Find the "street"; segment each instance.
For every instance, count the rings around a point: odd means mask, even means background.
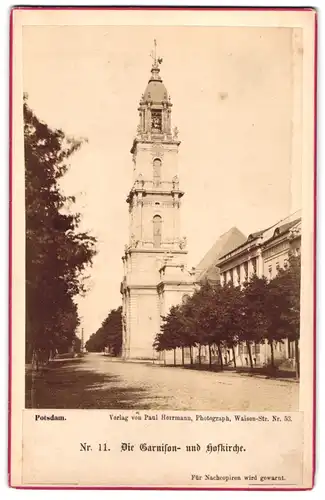
[[[214,373],[194,370],[131,362],[124,362],[95,353],[90,353],[82,358],[71,360],[60,360],[53,363],[48,370],[27,380],[27,397],[26,406],[35,408],[100,409],[139,409],[168,410],[275,411],[295,411],[298,407],[299,383],[231,373]]]

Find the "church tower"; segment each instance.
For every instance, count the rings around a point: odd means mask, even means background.
[[[172,105],[170,97],[160,75],[160,67],[162,59],[156,57],[156,40],[151,73],[145,92],[139,101],[139,123],[131,151],[133,163],[133,184],[127,199],[129,214],[129,240],[122,258],[124,266],[124,276],[121,286],[123,305],[123,338],[122,357],[127,358],[151,359],[158,356],[153,347],[153,341],[160,328],[161,316],[167,314],[171,306],[182,302],[185,296],[193,291],[193,279],[186,269],[187,252],[186,245],[186,238],[181,238],[180,221],[181,200],[184,194],[180,187],[178,172],[178,151],[180,143],[177,128],[172,129]]]

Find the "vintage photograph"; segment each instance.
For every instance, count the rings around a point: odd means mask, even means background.
[[[25,183],[26,273],[25,407],[37,409],[109,409],[243,411],[298,411],[300,379],[300,315],[302,231],[302,87],[303,39],[300,27],[146,26],[28,25],[22,29],[22,59]]]
[[[315,234],[315,189],[316,15],[312,9],[284,10],[57,8],[14,8],[11,21],[11,294],[9,483],[20,488],[311,489],[315,471]]]

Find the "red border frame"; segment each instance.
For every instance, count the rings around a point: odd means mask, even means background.
[[[9,366],[8,389],[8,485],[12,488],[26,490],[121,490],[178,491],[307,491],[313,489],[315,482],[316,460],[316,395],[317,391],[316,382],[316,322],[317,275],[316,271],[317,217],[317,100],[318,50],[317,46],[318,36],[317,8],[292,7],[220,7],[146,6],[118,6],[112,7],[96,6],[92,7],[82,6],[71,7],[67,6],[58,7],[36,6],[20,6],[11,8],[10,15],[10,25],[9,34],[10,38],[9,61],[9,271],[8,275],[9,283]],[[199,10],[220,11],[313,11],[315,16],[314,61],[314,203],[313,207],[314,217],[314,237],[313,241],[314,247],[313,290],[313,377],[314,381],[313,390],[313,423],[312,478],[312,486],[308,488],[270,488],[229,488],[153,487],[118,487],[114,486],[96,487],[87,487],[83,486],[71,487],[16,486],[11,484],[11,452],[12,438],[11,413],[12,391],[12,224],[13,220],[12,213],[12,187],[13,151],[12,145],[13,131],[13,122],[12,118],[13,106],[13,93],[12,89],[13,77],[13,13],[18,10],[150,10],[178,10],[195,11]]]

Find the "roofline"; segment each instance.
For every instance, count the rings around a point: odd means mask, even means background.
[[[289,232],[292,228],[293,227],[301,221],[297,220],[295,224],[287,229],[283,232],[275,236],[274,235],[266,240],[263,241],[259,244],[255,244],[255,248],[258,247],[262,247],[267,244],[269,244],[272,240],[275,241],[279,238],[281,238]],[[244,246],[245,245],[241,245],[236,248],[231,252],[228,253],[221,257],[216,265],[217,268],[221,267],[218,265],[220,262],[220,265],[224,264],[223,259],[227,260],[227,256],[229,258],[237,258],[243,252],[235,253],[230,257],[230,253],[234,252]],[[245,250],[249,250],[254,249],[250,247]],[[251,242],[247,242],[245,243],[249,243]]]
[[[251,242],[256,242],[256,240],[260,239],[263,234],[267,231],[268,231],[274,227],[276,229],[278,225],[279,227],[281,222],[283,222],[294,214],[287,216],[286,218],[281,220],[265,229],[261,231],[257,231],[254,233],[250,233],[253,234],[259,233],[259,236],[256,236],[256,237],[249,240],[249,235],[245,242],[237,247],[233,250],[227,253],[220,257],[220,260],[229,255],[236,250],[242,247]],[[293,226],[289,228],[283,233],[280,234],[284,234],[288,231],[295,225],[294,223],[297,223],[301,221],[302,217],[298,217],[295,221],[291,221],[293,222]],[[264,242],[268,241],[274,237],[273,235],[272,237],[267,240]]]
[[[221,234],[215,242],[206,253],[202,259],[199,262],[195,268],[198,272],[202,273],[206,271],[206,266],[199,267],[200,265],[212,250],[216,244],[218,242],[223,238],[230,233],[235,230],[241,234],[242,236],[246,238],[246,239],[245,243],[247,240],[246,235],[239,229],[235,226],[232,226],[229,230]],[[212,267],[215,264],[211,264]]]

